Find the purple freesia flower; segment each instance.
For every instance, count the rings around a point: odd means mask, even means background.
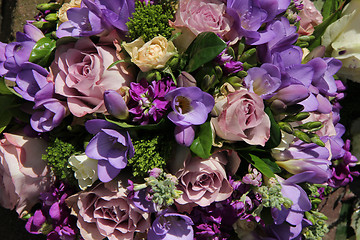
[[[299,176],[308,177],[308,181],[314,183],[323,183],[327,181],[331,176],[331,172],[329,168],[331,161],[327,159],[329,158],[330,154],[327,148],[319,146],[313,143],[305,143],[300,140],[298,140],[291,144],[290,147],[283,151],[275,152],[272,153],[272,156],[277,160],[277,164],[291,173]]]
[[[54,91],[54,82],[47,82],[48,71],[35,63],[25,62],[21,67],[21,69],[18,73],[16,79],[17,86],[13,88],[17,92],[26,100],[36,102],[33,108],[35,111],[32,115],[30,121],[31,127],[38,132],[46,132],[50,131],[59,125],[66,115],[66,110],[65,103],[56,98]]]
[[[98,173],[99,179],[103,182],[108,182],[115,178],[123,168],[125,168],[127,164],[127,159],[134,157],[134,150],[129,133],[126,131],[121,129],[116,125],[105,120],[101,119],[94,119],[86,122],[85,126],[88,132],[92,134],[96,134],[90,141],[86,148],[85,152],[88,157],[98,160]]]
[[[257,67],[251,68],[247,71],[248,75],[245,77],[244,82],[249,91],[255,93],[264,99],[271,97],[274,92],[280,87],[281,83],[281,74],[280,70],[276,65],[265,63],[260,66],[262,67]]]
[[[194,240],[194,234],[192,226],[193,222],[190,217],[178,213],[174,213],[166,211],[161,213],[154,221],[148,233],[147,238],[149,240]]]
[[[24,33],[20,32],[16,32],[16,41],[8,44],[0,43],[0,76],[4,76],[7,80],[15,81],[16,79],[17,73],[21,70],[22,64],[28,61],[31,53],[32,49],[37,41],[44,37],[43,33],[37,28],[31,24],[26,24],[24,27]]]
[[[33,63],[27,62],[22,65],[21,69],[17,75],[16,80],[17,86],[13,88],[17,92],[26,100],[31,101],[35,101],[36,98],[40,98],[43,99],[45,94],[47,97],[51,97],[53,93],[53,83],[47,81],[47,77],[49,73],[45,68]]]
[[[128,30],[126,24],[129,18],[135,9],[135,1],[129,0],[97,0],[93,1],[89,0],[83,0],[80,8],[72,8],[67,11],[67,16],[69,21],[62,23],[59,27],[56,33],[59,38],[67,36],[77,37],[90,36],[99,34],[106,30],[111,31],[112,29],[116,29],[123,34]]]
[[[279,179],[279,184],[280,182],[282,188],[281,192],[284,197],[288,198],[292,201],[292,205],[289,209],[282,206],[281,210],[274,208],[271,209],[272,216],[274,220],[274,225],[271,225],[270,228],[278,237],[281,231],[280,239],[294,239],[300,234],[303,227],[304,221],[304,212],[310,211],[312,206],[310,201],[305,191],[298,185],[296,183],[309,180],[299,178],[295,175],[285,180]]]
[[[175,124],[179,126],[201,125],[206,121],[210,112],[213,108],[215,103],[214,98],[209,94],[205,92],[201,91],[201,89],[197,87],[180,87],[171,91],[165,95],[165,99],[171,102],[171,106],[173,111],[168,114],[168,118]]]
[[[146,79],[142,79],[139,83],[130,83],[130,88],[129,92],[130,96],[130,100],[128,104],[129,112],[134,115],[133,121],[138,122],[142,125],[145,125],[151,123],[156,123],[160,121],[166,112],[169,107],[169,101],[165,97],[166,94],[173,89],[175,89],[175,85],[171,79],[167,78],[159,81],[153,81],[149,84]]]

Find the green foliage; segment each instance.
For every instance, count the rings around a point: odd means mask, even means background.
[[[74,173],[69,164],[68,160],[70,156],[76,153],[76,149],[72,144],[68,143],[56,138],[54,142],[46,149],[47,154],[42,156],[42,159],[46,161],[51,168],[57,178],[66,182],[72,185],[77,186],[77,182],[74,177]]]
[[[154,168],[158,168],[163,169],[166,164],[166,160],[169,159],[172,149],[172,143],[168,136],[162,135],[147,135],[143,134],[141,139],[135,139],[132,141],[134,146],[135,152],[134,157],[128,160],[128,165],[132,166],[133,170],[133,175],[136,177],[140,177],[144,178],[148,175],[148,171]]]
[[[136,2],[135,11],[132,16],[127,23],[128,29],[128,36],[133,40],[134,40],[140,37],[146,42],[159,35],[163,35],[166,39],[171,37],[171,33],[174,29],[169,26],[169,19],[172,19],[174,17],[170,11],[166,11],[161,5],[155,5],[147,4],[140,2]]]
[[[56,46],[56,41],[51,39],[47,37],[43,37],[45,38],[42,38],[37,42],[33,48],[30,56],[29,61],[35,63],[44,67],[47,67],[52,61],[54,57]]]
[[[311,221],[313,225],[310,226],[306,228],[303,232],[305,239],[314,240],[319,240],[323,239],[323,238],[329,230],[327,225],[325,221],[327,220],[327,218],[324,214],[317,211],[312,211],[310,212],[305,212],[305,215],[307,219]]]
[[[213,135],[211,128],[210,122],[208,121],[203,124],[199,126],[199,130],[197,134],[196,133],[196,137],[190,147],[190,150],[195,154],[201,158],[206,159],[210,157],[211,153]]]
[[[215,33],[211,32],[203,32],[198,35],[190,45],[186,51],[186,53],[189,57],[188,62],[186,69],[187,72],[193,72],[204,64],[208,63],[221,53],[228,45],[219,37]]]

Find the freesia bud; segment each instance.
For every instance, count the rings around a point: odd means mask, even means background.
[[[194,77],[190,74],[184,71],[182,71],[178,77],[177,81],[178,83],[178,87],[196,87],[196,81]]]
[[[191,145],[194,139],[195,133],[195,127],[192,125],[188,126],[176,126],[175,129],[175,138],[178,144],[187,146],[188,147]]]
[[[113,90],[108,90],[104,92],[104,100],[105,106],[108,112],[108,113],[117,118],[123,120],[127,118],[129,114],[128,109],[125,102],[123,98],[120,94]]]

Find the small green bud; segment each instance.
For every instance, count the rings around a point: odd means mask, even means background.
[[[278,124],[281,129],[282,130],[290,134],[294,133],[292,132],[294,131],[292,127],[289,123],[285,122],[278,122]]]
[[[238,47],[238,61],[240,57],[242,55],[245,48],[245,44],[241,42],[239,42]]]
[[[321,203],[321,199],[317,198],[315,198],[311,200],[312,204],[315,204],[313,205],[317,204],[316,205]]]
[[[307,219],[313,223],[314,224],[316,220],[315,219],[313,215],[309,212],[305,212],[305,215],[306,219]]]
[[[42,30],[48,29],[53,27],[55,25],[51,22],[45,21],[38,21],[31,23],[36,27]]]
[[[215,66],[215,73],[217,78],[219,79],[223,76],[223,72],[221,67],[219,66]]]
[[[176,70],[180,61],[180,59],[179,55],[177,55],[170,59],[169,63],[168,61],[168,66],[172,69],[174,70],[175,68]]]
[[[205,75],[201,83],[201,89],[204,91],[208,91],[214,84],[217,79],[215,75],[210,75],[212,76],[206,75]]]
[[[240,71],[236,73],[236,77],[237,76],[240,78],[244,78],[248,75],[246,71]]]
[[[254,67],[254,66],[246,62],[245,63],[244,61],[243,66],[244,71],[246,71],[251,68]]]
[[[45,222],[41,227],[39,230],[39,232],[40,232],[45,235],[49,234],[52,230],[53,232],[53,228],[51,223]]]
[[[239,59],[240,62],[244,62],[248,59],[255,54],[256,54],[256,48],[251,48],[249,49],[243,53]]]
[[[310,113],[306,112],[301,112],[299,113],[294,116],[289,116],[282,120],[288,122],[301,121],[309,117],[310,115]]]
[[[155,70],[156,71],[151,71],[147,73],[146,72],[146,77],[145,77],[147,81],[151,81],[155,80],[158,81],[162,79],[161,73],[159,71]]]
[[[51,13],[49,15],[48,13],[45,17],[45,20],[50,22],[54,22],[58,20],[58,17],[56,13]]]
[[[309,136],[305,133],[299,130],[294,130],[293,132],[294,136],[307,143],[311,143],[312,142]]]
[[[309,134],[309,136],[312,142],[322,147],[325,147],[325,144],[320,138],[317,134]]]
[[[317,211],[313,211],[313,213],[312,211],[313,215],[320,219],[325,221],[328,220],[328,217],[322,213]]]
[[[296,127],[296,128],[303,129],[311,131],[316,131],[322,128],[323,126],[321,122],[319,121],[313,121],[315,122],[311,122],[305,123]]]
[[[234,60],[235,58],[235,53],[233,48],[232,47],[228,47],[227,52],[228,56],[229,54]]]
[[[236,76],[232,76],[228,78],[225,80],[235,87],[241,87],[242,85],[242,79]]]
[[[55,11],[59,10],[61,7],[61,5],[57,3],[41,3],[36,6],[37,9],[41,11],[47,11],[45,10]]]
[[[307,42],[311,41],[311,40],[315,39],[315,36],[311,35],[310,36],[304,35],[299,37],[298,36],[298,41]]]

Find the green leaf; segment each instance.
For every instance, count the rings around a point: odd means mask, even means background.
[[[39,40],[35,45],[32,50],[29,60],[30,62],[35,63],[44,67],[47,67],[53,59],[52,59],[54,55],[54,51],[56,47],[56,41],[51,39],[47,37],[44,37]]]
[[[269,107],[266,107],[264,111],[268,116],[270,120],[271,124],[270,131],[270,139],[266,142],[265,147],[266,148],[272,148],[276,147],[280,144],[281,140],[281,133],[280,128],[273,115],[272,112]]]
[[[359,209],[353,212],[355,213],[352,214],[351,221],[351,226],[355,232],[356,238],[356,239],[360,239],[360,211]]]
[[[340,7],[339,7],[330,15],[320,24],[314,27],[315,30],[312,35],[316,38],[312,41],[310,41],[308,49],[311,51],[312,50],[321,44],[321,37],[324,33],[326,29],[329,25],[335,21],[340,17],[342,9],[344,5],[345,1],[343,0],[341,0],[339,4]],[[330,2],[334,0],[327,0],[327,2],[330,1]],[[325,2],[324,6],[326,4]]]
[[[129,124],[125,122],[114,121],[110,119],[105,117],[105,118],[107,121],[117,125],[118,126],[122,128],[137,130],[152,130],[160,128],[164,124],[165,120],[164,118],[159,121],[159,122],[155,124],[139,125],[135,125]]]
[[[10,111],[1,111],[0,114],[0,132],[1,134],[10,122],[12,118],[12,115]]]
[[[209,121],[201,125],[200,125],[198,134],[197,135],[190,147],[190,150],[199,157],[205,159],[209,158],[211,155],[211,151],[213,138],[213,134],[210,123]]]
[[[12,95],[13,93],[6,84],[5,81],[5,79],[4,78],[0,78],[0,94],[5,95]]]
[[[202,65],[211,61],[223,51],[227,46],[227,44],[213,32],[203,32],[198,35],[190,45],[185,53],[188,54],[189,58],[188,64],[185,71],[188,72],[193,72]]]
[[[349,224],[350,220],[349,218],[352,208],[352,203],[350,202],[343,202],[341,208],[338,224],[336,227],[336,235],[335,239],[347,239],[348,235],[347,237],[348,227],[351,225]]]
[[[282,169],[278,169],[273,165],[275,164],[276,166],[276,163],[274,163],[269,159],[265,160],[260,158],[259,157],[252,154],[246,153],[239,153],[240,156],[245,159],[261,172],[264,176],[269,177],[267,178],[275,177],[274,172],[280,172],[278,171]],[[268,164],[270,163],[271,165]]]

